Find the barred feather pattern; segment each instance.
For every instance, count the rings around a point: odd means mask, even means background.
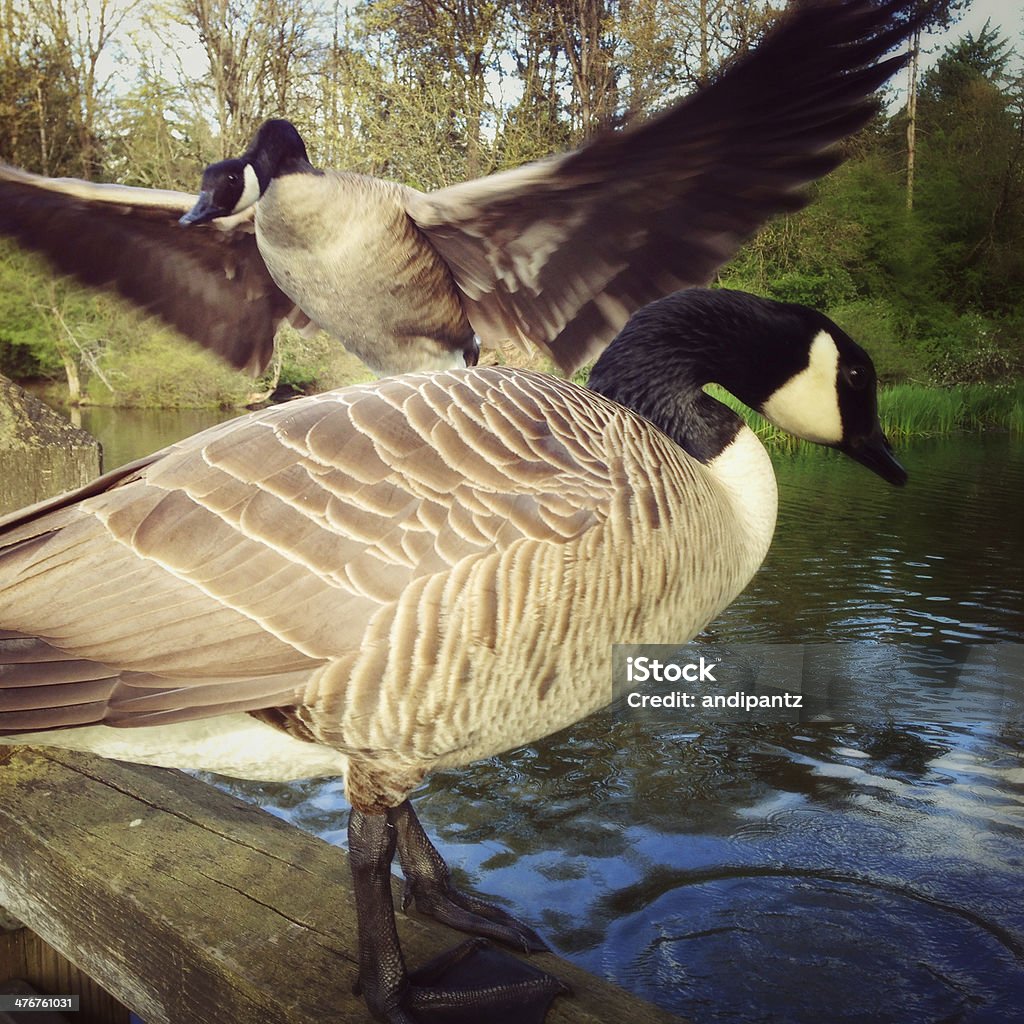
[[[610,642],[673,642],[688,639],[738,594],[765,556],[774,523],[774,478],[766,455],[750,434],[759,470],[737,469],[733,479],[697,463],[645,419],[569,382],[529,371],[492,367],[392,378],[274,407],[212,428],[92,487],[0,522],[0,730],[8,733],[100,723],[135,729],[247,710],[346,755],[351,798],[364,808],[395,805],[432,768],[467,763],[562,728],[610,700]],[[755,523],[743,509],[768,505]]]

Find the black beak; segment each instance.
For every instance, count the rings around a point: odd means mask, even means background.
[[[179,219],[179,224],[185,226],[204,223],[222,215],[221,211],[217,208],[213,200],[211,192],[205,190],[200,192],[196,203],[193,208]]]
[[[876,425],[874,431],[869,435],[840,443],[837,448],[850,457],[868,468],[888,482],[896,486],[902,486],[908,481],[908,474],[902,465],[895,459],[891,447],[880,426]]]

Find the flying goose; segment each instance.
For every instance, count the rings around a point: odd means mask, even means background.
[[[475,1022],[500,1003],[533,995],[540,1020],[559,983],[515,961],[508,973],[474,945],[459,949],[455,961],[485,956],[486,993],[461,991],[418,987],[406,972],[394,926],[388,878],[396,847],[418,909],[465,930],[526,949],[544,948],[538,935],[503,912],[453,890],[443,861],[421,829],[408,798],[428,772],[487,757],[557,731],[608,703],[612,642],[681,643],[697,633],[742,591],[766,556],[776,521],[776,481],[765,449],[737,415],[701,390],[713,380],[786,430],[844,452],[895,485],[906,481],[877,422],[875,373],[868,355],[822,313],[737,292],[691,289],[663,299],[636,313],[594,366],[588,390],[558,377],[504,366],[400,375],[276,406],[218,425],[62,497],[0,520],[0,732],[131,760],[267,780],[345,774],[351,810],[349,841],[359,922],[361,984],[373,1016],[394,1024],[437,1019],[425,1008],[431,1000],[464,1004]]]
[[[286,120],[267,121],[242,157],[212,165],[204,173],[199,200],[182,193],[49,179],[0,166],[0,231],[49,256],[57,268],[93,285],[109,285],[241,368],[257,372],[269,362],[277,325],[322,326],[379,375],[475,363],[478,337],[487,346],[507,339],[540,347],[567,373],[596,357],[636,308],[681,287],[703,284],[771,216],[803,206],[801,188],[842,162],[836,145],[866,122],[875,108],[869,97],[904,63],[902,57],[879,60],[912,30],[897,19],[914,6],[909,0],[803,0],[767,35],[760,46],[702,89],[649,120],[602,136],[573,152],[429,193],[363,175],[314,169],[298,131]]]

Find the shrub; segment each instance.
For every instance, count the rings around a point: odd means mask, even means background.
[[[1019,337],[1013,327],[1004,328],[997,322],[976,313],[950,315],[926,341],[931,355],[930,380],[941,387],[958,384],[995,383],[1018,375],[1024,370]]]
[[[278,332],[276,343],[281,362],[277,386],[301,394],[317,393],[373,378],[372,372],[357,358],[349,353],[335,340],[322,331],[307,337],[288,327]],[[261,378],[261,383],[270,384],[270,371]]]
[[[791,270],[772,278],[768,283],[768,293],[771,298],[786,302],[794,302],[821,309],[828,308],[852,297],[856,292],[855,284],[847,271],[841,265],[835,264],[827,267],[821,267],[811,270]]]
[[[903,318],[892,303],[884,299],[859,299],[828,309],[829,316],[859,344],[864,347],[872,358],[881,382],[891,383],[914,379],[925,379],[928,375],[929,362],[917,343],[908,336]]]
[[[244,405],[253,389],[255,383],[245,375],[235,371],[213,354],[163,331],[158,331],[139,339],[129,351],[108,352],[104,360],[104,375],[111,385],[111,392],[95,374],[90,379],[86,390],[91,404],[146,408],[234,408]]]

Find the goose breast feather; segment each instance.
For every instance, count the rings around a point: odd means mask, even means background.
[[[530,372],[493,367],[391,378],[266,410],[198,434],[88,497],[0,523],[0,626],[108,668],[109,692],[101,699],[90,693],[91,720],[125,726],[203,717],[227,710],[301,706],[311,736],[345,752],[373,750],[377,758],[408,766],[397,786],[409,786],[433,766],[463,763],[555,731],[610,699],[609,640],[665,640],[690,634],[736,595],[752,571],[736,548],[736,521],[721,488],[699,466],[643,418],[569,382]],[[36,707],[57,705],[39,686]],[[70,688],[59,704],[77,703]]]
[[[302,311],[376,371],[390,373],[464,365],[463,350],[473,345],[473,333],[465,319],[450,268],[405,212],[406,200],[414,191],[399,184],[352,173],[328,170],[318,174],[288,174],[274,179],[255,208],[256,239],[267,270],[284,294],[292,296]],[[409,295],[423,296],[423,301],[409,302]]]

